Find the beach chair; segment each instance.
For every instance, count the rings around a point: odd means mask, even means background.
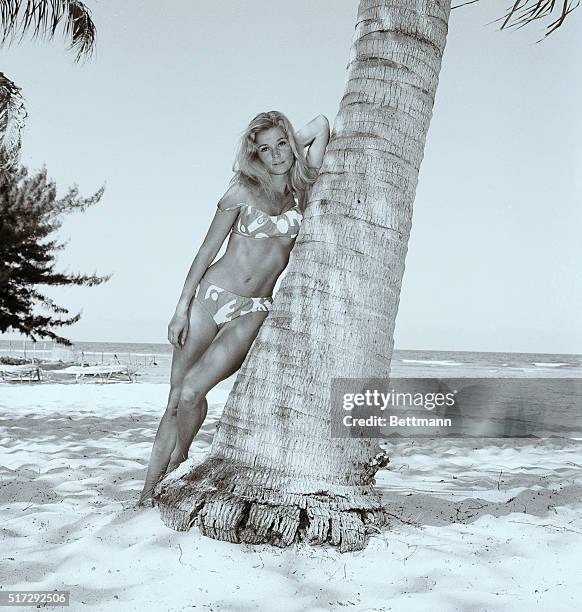
[[[31,363],[33,364],[13,365],[6,365],[0,364],[0,376],[3,381],[8,382],[39,382],[43,380],[43,372],[39,365]]]
[[[134,382],[136,374],[137,373],[126,365],[97,365],[95,366],[72,366],[58,371],[59,375],[63,374],[66,375],[75,376],[75,382],[86,382],[90,381],[101,382]]]

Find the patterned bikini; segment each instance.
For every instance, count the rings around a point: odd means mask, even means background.
[[[289,210],[279,215],[270,215],[250,204],[240,203],[227,208],[218,208],[219,212],[239,209],[239,213],[233,227],[232,232],[253,239],[263,239],[277,237],[296,238],[303,216],[297,204]],[[241,296],[209,282],[202,277],[194,298],[212,317],[219,328],[225,323],[243,315],[259,311],[270,311],[273,300],[272,296],[262,297],[251,297]]]

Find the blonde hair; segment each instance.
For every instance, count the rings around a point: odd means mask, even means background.
[[[275,127],[281,128],[285,134],[295,158],[292,166],[289,172],[287,185],[290,191],[296,195],[299,202],[300,209],[305,210],[309,189],[316,179],[319,171],[308,166],[304,155],[303,148],[297,143],[292,125],[288,119],[283,113],[277,111],[261,112],[253,118],[241,136],[233,167],[234,175],[231,180],[231,184],[241,183],[250,188],[258,188],[271,200],[275,199],[275,193],[273,187],[271,176],[258,156],[258,147],[256,143],[256,136],[258,132]]]

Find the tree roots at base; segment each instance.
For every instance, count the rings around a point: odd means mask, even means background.
[[[168,527],[180,531],[187,531],[196,523],[202,534],[211,538],[236,543],[269,544],[284,548],[296,542],[306,542],[313,545],[331,544],[343,552],[360,550],[366,547],[371,533],[378,533],[381,527],[388,523],[388,516],[382,507],[380,495],[370,487],[341,487],[342,491],[323,490],[301,493],[287,493],[272,486],[262,488],[247,483],[254,481],[240,471],[229,469],[221,460],[211,459],[196,467],[189,473],[179,478],[166,478],[156,486],[153,498],[160,510],[162,520]],[[219,481],[216,476],[218,472],[221,477]]]

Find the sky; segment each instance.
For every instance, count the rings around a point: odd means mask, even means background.
[[[75,182],[86,196],[106,184],[103,200],[85,213],[68,217],[59,235],[70,242],[58,258],[61,270],[114,274],[110,281],[94,288],[50,288],[49,295],[83,318],[65,334],[78,341],[162,342],[189,267],[230,178],[236,142],[249,120],[260,111],[280,109],[298,129],[321,112],[333,123],[345,85],[346,68],[357,9],[356,0],[260,0],[209,2],[134,0],[114,3],[87,0],[97,29],[96,52],[91,59],[77,65],[62,36],[52,41],[26,41],[0,50],[0,69],[23,89],[29,115],[23,137],[21,161],[32,170],[45,166],[62,193]],[[582,243],[580,239],[582,179],[582,119],[579,111],[582,89],[578,59],[582,54],[581,9],[574,10],[563,26],[539,44],[548,21],[502,31],[494,20],[506,13],[506,2],[483,1],[452,10],[445,54],[415,200],[413,221],[395,333],[396,349],[582,353]]]

